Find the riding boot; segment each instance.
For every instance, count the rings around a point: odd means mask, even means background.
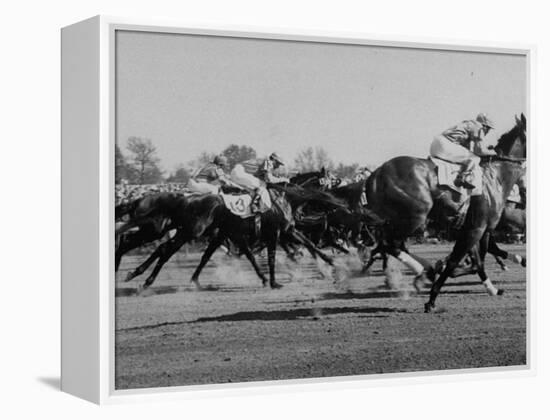
[[[471,182],[473,182],[473,173],[470,171],[462,171],[457,177],[455,181],[455,185],[458,187],[463,187],[467,189],[474,189],[475,185]]]
[[[254,190],[254,193],[251,204],[251,211],[254,213],[259,213],[260,209],[260,201],[261,199],[260,192],[259,188],[258,188]]]

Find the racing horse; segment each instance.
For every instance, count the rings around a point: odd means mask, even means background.
[[[431,160],[402,156],[391,159],[375,170],[367,181],[367,195],[369,204],[375,212],[386,220],[383,229],[386,252],[395,257],[411,269],[415,275],[414,284],[418,291],[419,282],[427,277],[435,281],[436,272],[430,263],[411,255],[404,245],[406,239],[425,227],[432,211],[445,207],[450,210],[457,209],[447,192],[439,187],[435,165]],[[502,293],[493,286],[484,269],[484,260],[491,232],[495,229],[503,210],[505,201],[514,185],[525,171],[524,164],[526,156],[526,120],[523,113],[520,118],[516,117],[516,124],[510,131],[501,136],[495,148],[497,155],[482,163],[483,175],[483,194],[471,198],[465,221],[451,254],[442,273],[432,286],[429,301],[425,306],[425,311],[430,312],[435,306],[435,300],[443,284],[467,253],[472,251],[478,262],[478,274],[490,294],[495,295]]]
[[[505,208],[494,233],[512,231],[523,231],[526,226],[526,215],[524,209],[513,209]],[[487,252],[493,255],[498,265],[504,270],[509,269],[503,261],[510,259],[524,267],[528,264],[526,258],[518,254],[510,253],[500,248],[496,242],[495,235],[491,234],[489,241]],[[363,272],[367,272],[376,260],[382,260],[383,266],[383,270],[386,270],[388,258],[382,241],[380,241],[372,251],[369,259],[362,269]],[[472,257],[471,251],[469,254],[469,261],[465,267],[457,267],[450,276],[454,278],[470,274],[476,274],[478,270],[477,262]],[[439,274],[443,271],[446,260],[438,260],[434,266],[435,272]]]
[[[217,233],[210,241],[197,267],[192,276],[191,281],[200,288],[199,277],[202,270],[218,247],[227,239],[237,245],[250,261],[257,274],[262,280],[264,286],[268,284],[274,289],[283,287],[275,279],[275,261],[277,244],[281,242],[284,246],[288,243],[293,243],[304,246],[313,256],[318,256],[329,265],[333,265],[332,259],[319,250],[305,235],[296,229],[293,214],[293,208],[287,194],[292,196],[295,205],[303,205],[304,195],[311,201],[316,194],[299,188],[300,194],[296,194],[295,187],[276,184],[266,184],[272,203],[272,207],[259,215],[261,220],[259,231],[257,228],[254,216],[243,218],[232,213],[224,204],[218,207],[213,224]],[[261,248],[267,246],[269,274],[269,281],[261,271],[251,250],[253,248]],[[319,201],[329,207],[340,207],[340,203],[323,194]]]
[[[303,188],[310,189],[317,189],[325,191],[332,188],[340,183],[340,180],[336,178],[323,166],[320,171],[315,171],[297,174],[290,178],[289,181],[291,184],[299,186]]]
[[[374,243],[374,237],[368,227],[380,223],[380,218],[368,209],[364,200],[365,180],[363,180],[342,186],[329,186],[336,183],[327,181],[331,177],[323,167],[320,172],[311,172],[297,175],[289,180],[293,183],[297,183],[305,188],[324,191],[346,205],[326,212],[313,206],[302,207],[297,210],[297,223],[301,230],[305,231],[315,244],[320,244],[322,240],[327,245],[345,253],[350,252],[338,243],[337,238],[348,240],[356,247],[360,248],[359,239],[364,243]]]
[[[182,194],[163,192],[161,193],[149,194],[129,202],[120,204],[115,207],[115,219],[117,223],[115,238],[115,272],[118,271],[122,256],[131,250],[156,240],[162,239],[170,231],[185,222],[181,219],[190,200]]]
[[[304,245],[313,256],[318,256],[326,262],[332,265],[332,259],[321,252],[302,234],[293,227],[292,209],[285,195],[291,196],[300,204],[305,200],[323,201],[328,207],[341,205],[325,194],[305,191],[299,195],[292,189],[271,185],[268,190],[274,204],[273,208],[261,214],[260,235],[254,241],[249,228],[256,230],[254,217],[243,219],[231,213],[220,196],[213,194],[193,195],[183,199],[188,201],[185,206],[180,206],[180,212],[168,225],[177,231],[172,238],[159,245],[151,255],[139,266],[128,274],[125,281],[129,281],[145,272],[151,264],[158,260],[151,273],[139,289],[145,289],[152,285],[163,266],[184,244],[202,237],[210,238],[209,244],[194,275],[191,279],[200,290],[198,275],[215,250],[227,240],[235,244],[251,263],[257,275],[261,278],[264,285],[269,282],[261,271],[252,252],[252,247],[259,248],[266,244],[268,250],[268,261],[270,272],[269,283],[273,289],[281,287],[275,280],[274,266],[277,241],[286,249],[290,245]],[[140,224],[132,221],[133,225]]]

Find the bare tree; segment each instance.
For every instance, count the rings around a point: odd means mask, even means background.
[[[252,147],[244,145],[238,146],[240,145],[232,144],[226,148],[222,153],[228,160],[229,169],[233,168],[236,164],[247,160],[256,158],[256,151]]]
[[[115,144],[115,184],[120,184],[123,179],[129,180],[132,175],[132,171],[129,167],[125,157],[117,144]]]
[[[150,184],[162,181],[162,172],[158,165],[160,161],[156,154],[156,148],[150,139],[138,137],[129,137],[127,147],[131,154],[132,167],[135,173],[134,182],[141,184]]]
[[[191,174],[187,168],[182,164],[180,164],[176,169],[166,180],[167,182],[180,183],[187,183],[191,176]]]
[[[296,170],[300,172],[304,172],[317,171],[324,167],[324,168],[329,169],[333,169],[334,164],[328,155],[328,152],[320,146],[314,148],[310,146],[307,148],[300,151],[294,161],[294,165]]]
[[[207,152],[204,151],[200,153],[200,154],[197,158],[189,162],[187,166],[191,169],[192,174],[193,173],[207,164],[213,161],[216,155],[215,153]]]

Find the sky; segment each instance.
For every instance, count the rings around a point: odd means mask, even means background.
[[[368,46],[122,31],[117,31],[116,48],[116,138],[124,153],[128,136],[149,137],[155,145],[163,168],[169,172],[179,165],[194,160],[202,151],[219,153],[231,143],[253,146],[261,157],[275,151],[291,163],[299,151],[311,146],[322,146],[334,162],[376,165],[398,155],[427,157],[432,137],[464,119],[473,119],[480,112],[486,112],[497,125],[486,141],[493,145],[498,137],[514,125],[514,115],[526,111],[526,58],[520,55],[498,54]]]

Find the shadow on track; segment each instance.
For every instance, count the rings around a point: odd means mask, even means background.
[[[314,307],[312,308],[304,308],[287,310],[267,311],[246,311],[233,314],[217,316],[218,317],[203,317],[191,322],[192,323],[217,322],[250,321],[262,320],[263,321],[280,321],[295,320],[303,318],[309,318],[316,315],[328,315],[352,313],[357,314],[398,313],[406,313],[406,310],[382,307],[330,307],[318,308]]]
[[[373,317],[385,316],[376,314],[404,313],[408,313],[408,310],[394,308],[378,307],[324,307],[320,308],[314,307],[288,310],[266,311],[247,311],[213,317],[205,317],[199,318],[193,321],[185,321],[165,322],[157,324],[147,325],[117,329],[116,333],[151,329],[188,324],[214,322],[261,321],[277,321],[319,319],[320,316],[351,313],[356,314],[369,314]]]
[[[397,290],[378,290],[380,291],[363,292],[357,293],[349,291],[345,292],[333,292],[325,293],[321,295],[320,300],[340,300],[363,299],[390,298],[399,298],[403,296],[403,291]]]
[[[199,291],[193,286],[161,286],[152,288],[148,291],[150,296],[154,295],[158,295],[173,294],[181,292],[195,292]],[[135,287],[117,287],[115,290],[115,297],[123,297],[138,296],[139,294]],[[217,291],[221,289],[216,286],[207,285],[202,287],[201,291]]]

